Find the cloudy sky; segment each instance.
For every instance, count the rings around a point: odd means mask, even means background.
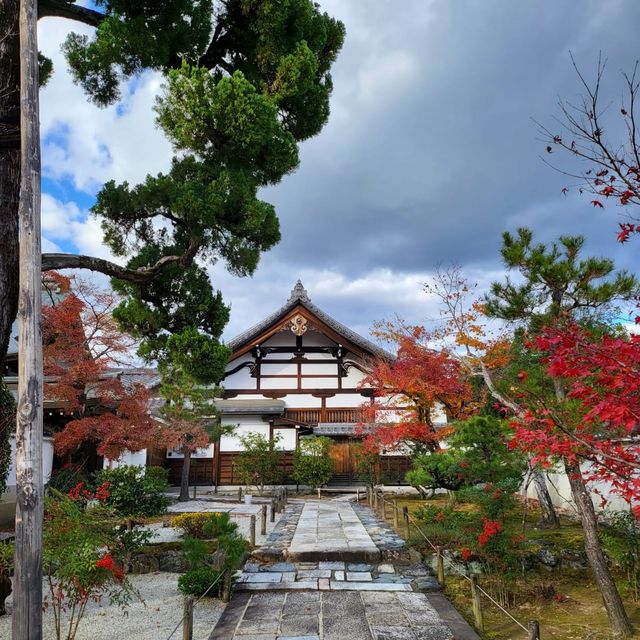
[[[630,69],[640,54],[637,27],[640,22],[640,4],[635,0],[541,0],[526,2],[499,0],[319,0],[323,9],[346,23],[346,43],[334,67],[334,89],[331,118],[321,134],[302,145],[300,169],[261,195],[276,206],[282,226],[282,242],[264,257],[254,278],[237,279],[218,266],[212,268],[213,280],[233,309],[225,337],[232,337],[283,304],[296,280],[301,277],[313,301],[344,323],[367,336],[373,322],[397,314],[415,322],[427,321],[438,313],[421,288],[436,266],[457,263],[481,288],[502,275],[498,251],[502,231],[530,225],[541,240],[550,240],[565,232],[585,234],[590,252],[613,257],[621,267],[636,268],[636,246],[615,244],[619,209],[594,210],[586,196],[561,193],[567,179],[542,163],[543,146],[532,118],[553,125],[559,96],[574,100],[581,90],[570,63],[570,51],[586,75],[592,78],[600,49],[608,60],[605,93],[615,115],[621,94],[621,71]],[[43,228],[45,250],[81,252],[107,257],[98,222],[87,214],[98,190],[109,179],[134,183],[169,167],[172,149],[155,126],[151,106],[162,81],[156,74],[145,74],[130,83],[120,104],[104,110],[89,104],[67,74],[59,46],[73,25],[58,18],[40,21],[40,49],[54,60],[55,74],[41,96],[44,183]]]

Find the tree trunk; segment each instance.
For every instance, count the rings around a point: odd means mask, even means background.
[[[21,178],[19,207],[20,245],[19,265],[20,271],[18,320],[19,324],[19,374],[15,462],[17,495],[16,506],[14,601],[12,621],[12,636],[14,640],[40,640],[42,636],[42,536],[43,502],[42,447],[42,412],[43,390],[41,316],[41,233],[40,216],[41,182],[38,83],[37,0],[21,0],[19,17],[21,70],[20,75]]]
[[[20,95],[19,91],[20,73],[19,29],[18,24],[19,0],[2,0],[2,9],[0,13],[0,237],[2,241],[0,258],[0,378],[4,373],[4,362],[12,325],[16,317],[18,298],[18,209],[20,182]]]
[[[534,471],[532,475],[542,514],[540,525],[546,528],[560,528],[560,523],[556,512],[549,492],[544,474],[540,471]]]
[[[571,488],[572,497],[580,515],[584,532],[585,550],[598,588],[601,593],[608,615],[612,632],[617,637],[628,637],[632,635],[633,631],[614,580],[609,569],[605,555],[602,549],[598,535],[597,518],[591,498],[585,484],[579,465],[565,460],[564,464]]]
[[[191,451],[185,448],[183,451],[183,464],[181,478],[181,486],[180,490],[179,501],[189,501],[189,481],[191,458]]]

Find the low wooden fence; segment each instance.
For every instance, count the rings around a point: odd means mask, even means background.
[[[398,497],[389,500],[381,490],[368,487],[366,493],[367,504],[384,520],[392,519],[394,528],[398,531],[403,531],[405,539],[410,539],[412,529],[427,542],[433,551],[436,558],[436,573],[439,584],[444,587],[445,582],[444,549],[439,545],[434,544],[424,533],[415,519],[410,514],[407,506],[398,507]],[[475,627],[479,632],[484,633],[483,596],[492,604],[526,633],[527,640],[541,640],[540,628],[538,620],[530,620],[526,626],[515,617],[480,586],[477,575],[467,575],[466,569],[454,561],[451,556],[450,567],[455,573],[469,582],[470,588],[470,595]],[[389,515],[387,506],[392,509]]]

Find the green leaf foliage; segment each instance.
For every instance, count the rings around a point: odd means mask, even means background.
[[[524,321],[534,331],[550,319],[566,314],[576,317],[606,311],[617,301],[630,299],[638,292],[638,283],[634,276],[624,271],[614,272],[614,264],[610,259],[590,257],[581,258],[584,241],[583,236],[563,236],[550,245],[534,243],[532,230],[520,228],[515,236],[508,232],[503,233],[502,259],[506,268],[519,272],[520,282],[514,283],[508,276],[504,283],[493,282],[490,294],[485,297],[486,312],[489,316],[511,321]]]
[[[328,118],[332,84],[329,71],[344,41],[344,27],[309,0],[232,0],[216,3],[211,0],[169,0],[165,2],[100,0],[95,4],[105,14],[93,36],[71,33],[63,47],[74,78],[97,104],[107,104],[119,99],[121,82],[149,68],[163,72],[167,81],[156,106],[157,121],[178,152],[168,173],[149,177],[138,186],[108,182],[98,195],[93,212],[101,221],[106,244],[116,255],[128,258],[127,268],[135,270],[154,268],[151,282],[113,280],[113,287],[125,298],[114,314],[123,329],[141,340],[140,355],[147,360],[179,369],[202,383],[219,383],[229,352],[218,342],[230,313],[219,292],[215,291],[204,265],[222,261],[231,273],[242,276],[254,274],[261,253],[273,247],[281,237],[274,207],[258,198],[259,188],[276,183],[298,166],[298,142],[318,133]]]
[[[164,513],[169,502],[164,493],[168,487],[167,471],[158,467],[149,467],[143,468],[125,465],[115,468],[101,470],[95,474],[95,484],[99,485],[105,482],[109,482],[109,496],[104,503],[106,507],[113,509],[118,515],[127,517],[134,516],[150,517],[160,515]]]
[[[249,433],[239,438],[243,449],[239,456],[238,471],[242,482],[247,485],[254,485],[261,496],[266,485],[274,484],[279,481],[282,475],[280,464],[284,453],[276,447],[282,437],[276,435],[272,438],[268,438],[258,433]]]
[[[331,478],[334,468],[333,460],[329,457],[329,450],[333,442],[330,438],[323,437],[309,436],[300,439],[299,444],[294,456],[294,464],[293,477],[299,483],[314,488],[320,487],[328,482]]]
[[[526,461],[522,454],[510,448],[509,444],[512,434],[507,422],[491,416],[476,416],[455,424],[453,432],[447,439],[447,449],[418,456],[414,459],[412,470],[407,473],[407,481],[414,486],[420,486],[436,489],[440,488],[456,491],[462,488],[487,483],[513,482],[517,485],[521,481],[526,468]]]

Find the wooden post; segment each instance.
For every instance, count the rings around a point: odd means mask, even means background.
[[[371,506],[372,502],[371,491],[371,489],[368,485],[366,488],[366,495],[367,505],[370,506]]]
[[[393,502],[393,521],[395,530],[399,529],[399,514],[398,503],[397,505],[398,500],[396,497]]]
[[[193,596],[186,596],[184,602],[183,627],[183,640],[193,640]]]
[[[527,640],[540,640],[540,634],[539,623],[536,619],[528,622],[528,633]]]
[[[373,487],[373,509],[377,514],[378,508],[378,494],[377,490]]]
[[[256,538],[256,516],[251,514],[250,519],[250,545],[255,548]]]
[[[445,582],[444,557],[443,559],[442,548],[439,546],[437,546],[436,551],[436,558],[437,578],[440,586],[444,586]]]
[[[226,603],[229,602],[231,595],[231,573],[232,572],[228,571],[224,573],[223,581],[221,598],[222,602]]]
[[[471,590],[472,606],[475,624],[477,631],[484,632],[484,625],[480,593],[478,589],[477,579],[477,575],[471,575]]]
[[[242,502],[243,496],[243,492],[242,487],[239,487],[238,490],[238,502]]]
[[[317,498],[320,499],[321,499],[321,490],[319,486],[317,489]]]
[[[267,522],[267,505],[263,504],[261,508],[261,535],[265,536],[266,534]]]
[[[288,504],[288,490],[285,486],[283,489],[283,502],[285,506]]]
[[[410,524],[409,517],[408,506],[403,506],[402,510],[403,514],[403,518],[405,530],[405,538],[408,540],[410,536]]]
[[[39,640],[42,636],[42,536],[43,502],[42,449],[43,422],[42,406],[43,390],[41,314],[41,172],[38,81],[37,0],[21,0],[19,16],[20,48],[20,81],[21,177],[19,211],[19,302],[18,311],[19,355],[15,466],[17,495],[15,523],[15,568],[13,590],[12,636],[14,640]]]
[[[271,501],[270,520],[272,523],[275,522],[275,499],[272,499]]]

